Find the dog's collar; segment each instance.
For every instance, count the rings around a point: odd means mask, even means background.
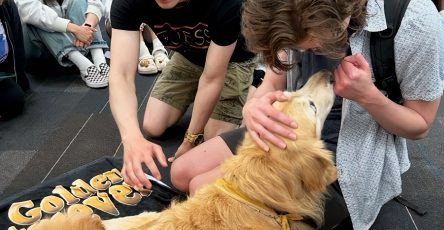
[[[220,190],[228,195],[232,198],[246,205],[265,216],[269,217],[273,219],[281,226],[283,230],[290,230],[289,220],[298,221],[303,220],[302,216],[290,214],[277,214],[277,212],[271,208],[262,203],[252,199],[249,197],[235,186],[229,183],[223,179],[218,179],[215,184],[216,188],[220,189]]]

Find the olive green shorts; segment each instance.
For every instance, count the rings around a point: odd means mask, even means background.
[[[197,91],[199,79],[203,71],[203,67],[193,64],[176,51],[173,56],[156,80],[151,92],[150,96],[162,101],[182,111],[186,111],[188,107],[194,100]],[[252,59],[248,61],[240,63],[229,63],[225,79],[224,87],[220,97],[211,115],[211,118],[239,125],[242,120],[242,108],[246,101],[249,87],[251,85],[253,73],[255,66],[255,61]]]

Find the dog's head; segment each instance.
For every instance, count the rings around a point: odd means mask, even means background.
[[[333,79],[332,73],[328,71],[320,71],[313,75],[303,87],[295,92],[285,92],[285,94],[291,98],[285,102],[276,102],[274,105],[277,109],[292,117],[298,124],[299,128],[295,130],[300,138],[311,138],[315,137],[320,138],[322,128],[326,118],[333,104],[335,97],[333,90],[332,77]]]
[[[299,176],[303,186],[310,190],[317,191],[321,191],[325,189],[326,185],[336,180],[336,172],[330,151],[324,149],[323,143],[320,139],[323,125],[330,111],[335,99],[335,95],[333,89],[332,73],[328,71],[320,71],[311,77],[307,83],[300,89],[292,93],[286,93],[291,97],[287,102],[278,102],[274,104],[276,108],[290,116],[297,122],[298,126],[295,130],[297,137],[296,141],[286,139],[287,149],[283,151],[275,147],[271,147],[271,152],[279,152],[280,157],[293,164],[294,175]]]
[[[298,126],[294,131],[298,135],[296,140],[285,139],[287,145],[287,149],[281,149],[269,143],[270,150],[267,154],[257,146],[247,133],[245,138],[238,150],[238,155],[231,161],[226,161],[223,168],[226,179],[238,185],[244,193],[256,200],[261,201],[266,205],[274,209],[291,213],[300,213],[320,221],[322,217],[322,195],[328,185],[336,179],[336,171],[331,152],[325,149],[323,143],[320,139],[322,127],[329,112],[334,102],[335,96],[333,91],[332,72],[322,71],[312,76],[302,89],[289,94],[289,100],[282,102],[275,102],[274,107],[290,116],[297,122]]]

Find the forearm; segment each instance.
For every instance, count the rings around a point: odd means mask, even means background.
[[[410,139],[420,139],[426,136],[431,127],[439,106],[440,98],[432,102],[418,101],[407,101],[402,105],[397,104],[386,97],[378,90],[378,92],[370,94],[373,95],[364,101],[359,102],[360,105],[365,108],[380,125],[387,131],[396,135]]]
[[[101,0],[88,0],[88,4],[87,9],[85,15],[85,19],[86,17],[85,23],[89,24],[93,27],[95,27],[97,25],[104,14],[105,12],[105,7]]]
[[[80,26],[72,22],[70,22],[67,24],[66,31],[74,34],[80,30]]]
[[[122,78],[114,79],[111,74],[110,78],[109,87],[110,106],[112,113],[118,127],[123,143],[137,138],[144,137],[140,129],[137,116],[137,108],[138,110],[137,98],[135,92],[135,86],[134,81],[126,80]]]
[[[256,90],[253,95],[253,98],[258,98],[269,92],[281,90],[284,90],[286,85],[286,72],[284,71],[272,72],[271,68],[267,68],[266,71],[263,82],[262,83]]]
[[[113,116],[116,121],[123,142],[130,139],[143,136],[139,124],[137,114],[137,108],[138,110],[135,83],[135,75],[137,66],[139,46],[139,31],[126,31],[113,29],[113,38],[111,41],[111,50],[112,50],[110,62],[111,69],[109,75],[109,90],[110,104]]]
[[[84,24],[88,24],[92,26],[91,27],[95,28],[99,22],[99,20],[100,20],[98,16],[92,13],[88,13],[86,16]]]
[[[220,96],[220,94],[224,85],[224,77],[216,78],[209,78],[202,76],[200,77],[198,88],[195,99],[190,124],[188,130],[191,133],[202,133],[207,122]]]

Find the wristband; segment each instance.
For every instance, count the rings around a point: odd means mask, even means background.
[[[85,22],[84,26],[91,27],[92,27],[90,24],[86,23]]]
[[[184,138],[184,140],[186,140],[194,146],[194,147],[200,144],[204,141],[204,134],[202,133],[192,134],[187,131],[186,132]]]

